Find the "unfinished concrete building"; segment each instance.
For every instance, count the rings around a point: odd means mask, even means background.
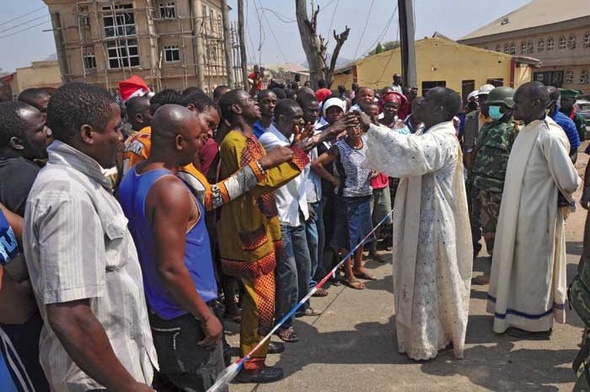
[[[100,85],[115,93],[118,82],[134,74],[140,76],[156,91],[166,88],[184,89],[189,86],[199,86],[210,92],[216,85],[228,83],[224,50],[224,38],[220,0],[105,0],[101,1],[43,0],[48,6],[52,20],[60,68],[64,82],[80,80]]]

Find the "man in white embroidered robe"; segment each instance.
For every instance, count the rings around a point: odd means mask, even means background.
[[[537,81],[523,84],[516,92],[514,98],[516,104],[513,118],[524,121],[525,127],[519,132],[510,155],[496,235],[488,299],[488,311],[494,315],[493,331],[497,333],[507,332],[515,337],[549,337],[554,319],[561,323],[565,322],[566,283],[566,262],[564,218],[558,206],[558,196],[560,192],[569,200],[581,181],[568,155],[569,143],[563,131],[545,112],[549,99],[546,87]]]
[[[452,344],[456,358],[462,358],[467,327],[473,252],[464,182],[462,156],[452,119],[461,109],[461,99],[457,93],[445,88],[434,88],[427,93],[423,101],[413,115],[423,121],[426,128],[422,134],[401,135],[383,126],[370,125],[367,135],[368,151],[367,166],[393,177],[402,178],[395,201],[393,233],[393,269],[398,350],[414,360],[424,360],[436,357],[438,351]],[[366,128],[366,117],[361,116],[361,121]]]

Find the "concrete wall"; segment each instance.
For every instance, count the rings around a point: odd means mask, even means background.
[[[62,83],[58,61],[40,61],[38,62],[33,62],[30,67],[16,68],[17,91],[13,90],[13,94],[17,94],[28,88],[43,87],[51,87],[58,88]]]
[[[503,79],[506,86],[510,83],[511,56],[473,48],[440,38],[427,38],[416,42],[416,57],[419,94],[422,94],[423,82],[431,82],[444,81],[447,87],[461,93],[462,88],[462,82],[466,80],[474,80],[476,88],[487,83],[489,79]],[[362,86],[367,85],[377,88],[381,88],[392,84],[392,74],[401,72],[401,55],[399,49],[390,51],[365,58],[357,63],[358,84]]]
[[[333,83],[331,87],[332,89],[336,89],[339,85],[341,85],[345,86],[347,90],[351,90],[352,83],[354,82],[354,77],[352,73],[352,72],[348,73],[334,74]]]

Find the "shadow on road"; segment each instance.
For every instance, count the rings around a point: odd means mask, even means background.
[[[583,247],[583,242],[568,241],[567,243],[566,241],[566,250],[567,254],[580,256],[582,255]]]
[[[502,336],[495,339],[497,344],[493,346],[478,345],[465,350],[465,360],[457,360],[452,357],[452,353],[446,353],[434,360],[421,364],[422,371],[427,374],[440,376],[457,375],[469,378],[470,382],[493,391],[559,391],[558,387],[549,384],[556,384],[571,383],[574,379],[574,374],[569,366],[576,354],[576,350],[519,349],[514,350],[514,344],[509,337]]]

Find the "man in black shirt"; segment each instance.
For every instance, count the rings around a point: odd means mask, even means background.
[[[0,103],[0,203],[4,204],[9,210],[23,217],[26,199],[38,172],[40,169],[35,160],[47,158],[46,146],[47,140],[44,116],[39,110],[22,102],[12,101]]]
[[[47,157],[46,147],[47,139],[44,115],[37,109],[25,103],[16,101],[0,102],[0,202],[11,212],[23,218],[27,197],[40,169],[34,160],[41,160]],[[0,295],[0,329],[12,343],[35,390],[40,391],[50,390],[39,362],[39,337],[43,323],[36,306],[23,258],[10,263],[19,263],[25,273],[16,277],[4,276],[2,291]]]

